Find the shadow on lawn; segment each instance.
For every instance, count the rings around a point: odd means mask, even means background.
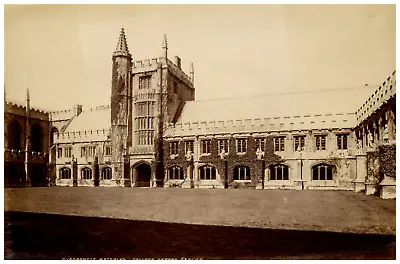
[[[5,212],[5,259],[44,259],[79,258],[178,258],[231,259],[340,259],[395,259],[395,236],[385,235],[369,235],[306,231],[273,230],[267,229],[194,225],[156,222],[58,215],[16,212]]]

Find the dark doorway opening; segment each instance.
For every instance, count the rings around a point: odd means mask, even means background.
[[[47,186],[47,175],[46,171],[47,169],[47,165],[45,164],[34,164],[36,165],[31,165],[30,170],[31,185],[36,187],[39,186]]]
[[[136,168],[138,184],[137,186],[140,187],[150,187],[151,173],[151,169],[150,165],[144,163],[139,165]]]

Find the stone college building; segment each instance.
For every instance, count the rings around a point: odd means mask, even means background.
[[[188,74],[182,70],[181,59],[176,56],[172,62],[168,57],[168,44],[165,35],[162,47],[164,56],[142,61],[135,61],[129,51],[123,28],[118,39],[117,47],[112,56],[111,104],[84,111],[80,104],[69,110],[48,113],[30,108],[28,96],[26,107],[6,102],[5,117],[5,155],[6,177],[10,182],[30,184],[47,179],[47,184],[61,186],[105,186],[208,188],[307,189],[364,191],[368,194],[378,194],[385,199],[395,197],[395,154],[396,72],[390,73],[375,92],[357,109],[349,110],[339,104],[328,111],[320,112],[314,101],[301,99],[302,94],[267,97],[238,98],[203,101],[195,101],[195,77],[193,63]],[[313,112],[300,112],[304,105],[308,106]],[[46,170],[41,164],[47,164]]]

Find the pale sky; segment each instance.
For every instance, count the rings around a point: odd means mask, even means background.
[[[120,29],[124,26],[130,51],[135,61],[162,56],[162,37],[165,32],[168,38],[170,60],[176,55],[181,56],[183,69],[188,73],[190,62],[194,62],[195,74],[196,100],[313,90],[356,88],[343,93],[355,97],[354,104],[359,105],[374,89],[374,85],[380,85],[395,69],[395,5],[179,5],[84,5],[14,6],[6,5],[5,10],[5,83],[8,99],[23,101],[28,87],[33,105],[52,110],[68,109],[77,103],[83,104],[84,109],[109,103],[111,87],[111,56],[116,47]],[[371,88],[355,89],[363,87],[367,82]]]

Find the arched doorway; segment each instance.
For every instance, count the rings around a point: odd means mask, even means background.
[[[150,187],[151,185],[151,167],[148,163],[142,162],[132,168],[132,175],[135,187]]]

